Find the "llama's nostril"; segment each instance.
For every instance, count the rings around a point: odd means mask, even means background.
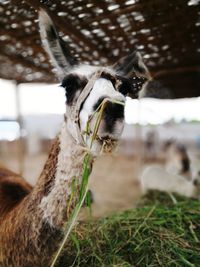
[[[97,110],[102,103],[103,101],[103,100],[107,97],[103,96],[102,97],[101,96],[95,104],[94,103],[93,109],[94,111]]]
[[[115,119],[113,120],[117,119],[121,119],[124,118],[124,106],[120,104],[116,103],[108,102],[105,108],[105,115],[109,117]]]
[[[125,102],[125,98],[122,96],[123,97],[119,97],[115,99],[113,99],[107,96],[102,96],[102,98],[101,96],[95,104],[94,103],[93,109],[94,111],[98,109],[104,100],[108,100],[106,102],[106,106],[109,106],[109,104],[111,104],[110,107],[112,104],[112,106],[117,105],[117,106],[121,105],[123,108],[124,109]]]
[[[104,118],[105,126],[105,130],[111,133],[113,132],[117,122],[124,119],[124,107],[123,105],[109,102],[106,106],[104,112]]]
[[[112,100],[106,102],[105,105],[103,113],[104,129],[107,133],[114,133],[114,132],[116,129],[118,133],[119,131],[120,133],[121,125],[118,125],[117,127],[117,122],[123,121],[124,119],[124,107],[123,103],[125,103],[125,100],[120,98],[121,99],[117,98],[112,101]],[[104,96],[100,98],[99,98],[95,105],[93,106],[93,110],[96,111],[105,99],[108,99],[108,97]],[[115,128],[119,128],[118,130]]]

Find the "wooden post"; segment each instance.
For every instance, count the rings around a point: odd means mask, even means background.
[[[18,147],[18,171],[20,175],[22,175],[24,170],[24,157],[25,159],[24,151],[23,134],[23,123],[21,111],[21,105],[19,91],[19,84],[17,83],[15,83],[15,92],[16,110],[16,119],[19,125],[19,130]]]
[[[137,168],[137,172],[140,173],[141,171],[142,166],[143,150],[142,132],[141,119],[141,104],[140,100],[138,100],[138,104],[137,111],[138,122],[136,126],[135,133],[136,131],[136,156]]]

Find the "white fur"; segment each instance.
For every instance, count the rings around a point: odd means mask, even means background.
[[[191,173],[192,179],[195,180],[195,179],[199,180],[200,183],[200,155],[195,153],[191,153],[189,150],[189,154],[188,152],[190,161]]]
[[[193,197],[200,198],[200,159],[199,155],[194,153],[195,152],[188,151],[188,155],[190,163],[190,170],[187,172],[180,175],[180,172],[182,168],[182,164],[181,160],[182,156],[181,151],[177,150],[176,143],[173,143],[168,149],[165,153],[166,159],[165,169],[159,165],[152,165],[146,168],[143,173],[141,177],[141,181],[143,190],[145,192],[152,189],[158,190],[162,191],[173,192],[189,197]]]
[[[189,181],[184,177],[180,175],[171,174],[166,171],[161,167],[157,166],[151,166],[146,168],[142,174],[141,179],[142,188],[144,193],[145,193],[149,190],[157,190],[167,192],[177,193],[184,196],[191,197],[199,197],[199,192],[197,192],[197,188],[193,183],[192,181]]]
[[[166,171],[171,174],[175,174],[175,175],[180,173],[181,168],[181,164],[180,161],[179,161],[175,159],[175,161],[171,162],[173,161],[167,162],[166,167]]]
[[[70,197],[71,191],[70,183],[74,178],[79,179],[82,177],[82,168],[80,165],[82,166],[82,162],[85,154],[85,150],[81,147],[77,145],[73,137],[69,133],[67,129],[69,126],[65,123],[63,123],[59,139],[60,141],[60,151],[58,155],[58,159],[56,168],[55,183],[52,190],[48,195],[43,197],[40,204],[40,208],[42,209],[43,215],[43,219],[47,221],[51,226],[58,227],[58,223],[63,220],[57,217],[57,214],[61,214],[62,217],[62,212],[58,212],[59,208],[63,210],[63,207],[67,207],[67,201]]]
[[[61,220],[61,219],[55,216],[55,214],[62,214],[62,212],[56,212],[58,208],[67,206],[67,201],[70,197],[71,192],[71,188],[69,185],[74,178],[80,178],[82,175],[82,168],[80,168],[80,162],[82,165],[85,149],[80,146],[77,141],[77,129],[73,121],[68,117],[67,122],[63,123],[59,139],[60,141],[60,151],[58,155],[58,159],[56,168],[55,183],[50,193],[41,200],[40,207],[43,213],[43,219],[53,226],[56,227]],[[120,93],[116,91],[111,82],[107,79],[99,78],[94,84],[93,88],[85,102],[83,107],[80,113],[80,122],[82,131],[86,129],[87,120],[94,110],[93,109],[94,105],[96,104],[100,97],[104,96],[109,98],[113,100],[125,101],[125,97]],[[110,136],[118,138],[123,128],[123,121],[116,122],[116,131]],[[98,152],[100,145],[95,141],[91,150]],[[99,132],[105,135],[105,131],[102,130]],[[102,120],[102,127],[104,122]],[[87,140],[88,142],[91,140]]]
[[[101,67],[90,65],[84,64],[80,64],[82,65],[77,66],[72,69],[70,73],[74,73],[78,75],[82,75],[88,77],[88,78],[97,71],[99,70],[104,71],[107,73],[110,73],[112,75],[116,75],[116,72],[111,68],[113,67]]]
[[[83,108],[80,113],[80,117],[81,129],[86,129],[86,125],[89,117],[94,111],[93,108],[94,106],[101,97],[104,96],[113,100],[117,100],[120,101],[125,102],[125,98],[122,94],[115,90],[111,81],[108,80],[103,78],[99,78],[94,84],[93,88],[90,94],[86,100],[84,104]]]
[[[176,149],[176,143],[173,143],[169,148],[166,153],[166,164],[165,166],[168,173],[173,174],[180,174],[180,172],[181,172],[182,168],[181,156],[182,156],[180,151]],[[192,151],[188,150],[187,153],[188,153],[188,157],[190,164],[190,170],[187,172],[180,175],[185,176],[184,177],[189,180],[195,180],[195,179],[200,181],[200,155],[199,155]]]
[[[55,214],[62,214],[62,212],[56,211],[60,208],[67,207],[67,201],[70,197],[71,192],[71,188],[69,185],[74,178],[78,178],[82,177],[82,168],[81,168],[85,151],[85,148],[81,147],[77,140],[77,129],[74,122],[68,117],[66,122],[63,124],[59,138],[60,142],[60,151],[58,155],[58,159],[56,168],[55,183],[50,193],[41,200],[40,207],[42,211],[44,220],[48,221],[48,223],[55,227],[58,227],[59,222],[62,221],[61,218],[56,217]],[[99,78],[94,84],[93,88],[86,100],[80,113],[80,121],[81,131],[85,130],[88,119],[91,114],[93,114],[93,108],[95,104],[96,104],[100,97],[104,96],[113,100],[125,101],[125,97],[120,93],[116,91],[111,82],[107,79]],[[108,134],[113,137],[119,138],[120,135],[123,128],[123,121],[116,122],[116,131],[112,134]],[[93,154],[97,154],[101,146],[95,141],[92,148],[92,152],[97,152]],[[105,131],[102,130],[99,132],[105,135]],[[104,122],[102,120],[102,127]],[[69,108],[69,112],[71,107],[66,107]],[[86,143],[89,144],[90,140]]]

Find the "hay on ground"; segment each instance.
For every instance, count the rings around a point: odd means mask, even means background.
[[[150,192],[141,202],[138,207],[120,214],[117,214],[95,222],[89,222],[83,225],[79,224],[71,235],[71,239],[70,244],[64,252],[58,267],[75,266],[87,267],[104,266],[118,266],[122,267],[135,266],[141,267],[146,266],[150,267],[157,266],[171,267],[174,266],[181,267],[188,266],[195,267],[200,266],[200,201],[156,192]]]

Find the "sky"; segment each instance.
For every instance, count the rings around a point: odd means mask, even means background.
[[[187,120],[200,120],[200,98],[185,99],[177,100],[164,100],[152,99],[134,100],[127,98],[125,113],[126,122],[130,124],[139,122],[144,125],[149,123],[152,124],[158,124],[163,123],[171,119],[173,119],[178,122],[184,119]],[[32,84],[23,84],[19,86],[19,92],[21,107],[21,111],[22,115],[57,114],[63,114],[65,111],[65,98],[64,89],[57,84],[52,85]],[[15,84],[9,81],[0,80],[0,118],[15,118],[17,110],[15,97],[16,95]]]

